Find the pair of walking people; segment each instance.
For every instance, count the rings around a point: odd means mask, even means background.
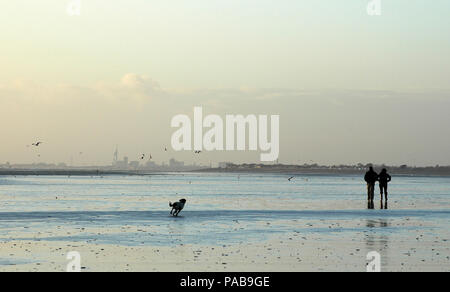
[[[378,180],[379,184],[381,199],[382,202],[383,200],[383,195],[384,193],[386,204],[388,200],[388,184],[392,179],[385,168],[383,169],[382,170],[380,174],[378,174],[374,171],[373,167],[370,167],[368,172],[365,175],[364,180],[366,181],[368,190],[368,199],[369,203],[373,203],[374,199],[375,189],[375,184]]]

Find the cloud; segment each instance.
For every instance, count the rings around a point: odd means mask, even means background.
[[[210,105],[216,109],[230,110],[243,108],[238,104],[270,104],[275,103],[280,104],[292,102],[303,103],[314,101],[338,105],[350,103],[355,100],[371,102],[377,100],[394,100],[401,99],[430,101],[436,99],[450,99],[450,93],[446,91],[431,90],[410,92],[402,92],[374,90],[343,90],[337,89],[315,90],[304,90],[284,88],[252,88],[248,87],[211,89],[205,88],[192,89],[188,90],[163,88],[160,84],[149,76],[132,73],[127,73],[115,82],[98,82],[92,85],[76,86],[69,84],[58,84],[48,85],[22,80],[0,84],[0,101],[52,103],[66,102],[73,100],[92,102],[96,101],[101,102],[123,103],[129,106],[135,105],[142,106],[146,104],[165,105],[175,107],[192,107],[198,105]]]
[[[326,163],[343,163],[364,161],[394,163],[407,163],[411,161],[424,164],[449,163],[447,150],[450,146],[450,120],[447,113],[450,103],[450,95],[448,91],[429,90],[408,92],[357,90],[304,90],[280,88],[247,88],[197,89],[185,90],[164,88],[150,77],[136,74],[126,74],[115,82],[104,82],[83,86],[64,84],[45,85],[27,81],[19,81],[0,84],[0,123],[5,126],[0,128],[0,137],[7,137],[8,141],[0,150],[0,156],[7,157],[12,161],[29,160],[20,149],[32,139],[42,139],[51,141],[47,155],[57,161],[68,161],[66,151],[77,153],[78,141],[83,141],[83,145],[104,163],[109,162],[111,153],[104,151],[119,143],[128,154],[149,149],[158,149],[169,141],[172,130],[169,123],[173,116],[180,113],[192,115],[193,106],[203,106],[205,114],[279,114],[281,131],[280,160],[298,162],[299,157]],[[215,153],[210,159],[224,160],[223,153]],[[246,153],[241,153],[238,159],[246,159]],[[185,159],[190,159],[187,153]]]
[[[134,101],[140,104],[152,101],[160,97],[165,95],[165,92],[156,81],[145,75],[141,75],[130,73],[123,76],[118,83],[109,83],[99,82],[93,87],[96,92],[109,100]]]
[[[149,77],[145,75],[139,75],[130,73],[125,75],[124,75],[121,80],[121,84],[126,87],[133,88],[135,88],[151,92],[155,91],[160,90],[160,87],[158,83],[154,81]]]

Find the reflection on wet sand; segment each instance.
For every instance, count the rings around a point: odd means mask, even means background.
[[[366,227],[368,228],[368,232],[365,237],[366,246],[369,251],[376,251],[381,254],[384,261],[384,265],[388,265],[388,257],[386,254],[389,249],[389,238],[388,233],[384,232],[381,228],[389,228],[391,223],[386,219],[368,219],[366,222]]]

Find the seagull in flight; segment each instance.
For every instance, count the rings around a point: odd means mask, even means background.
[[[291,181],[294,177],[293,176],[289,178],[288,181]]]
[[[141,156],[141,160],[143,160],[145,158],[145,154],[142,154]]]
[[[198,154],[199,154],[203,151],[196,151],[193,153]]]
[[[37,147],[44,142],[35,142],[37,143],[33,143],[32,146],[36,146]]]

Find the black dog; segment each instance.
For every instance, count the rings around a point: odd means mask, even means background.
[[[170,213],[170,215],[177,216],[183,209],[186,203],[186,199],[182,199],[172,204],[173,203],[169,202],[169,206],[173,208],[172,209]]]

